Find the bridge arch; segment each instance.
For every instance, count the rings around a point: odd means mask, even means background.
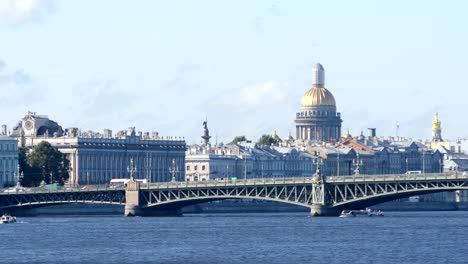
[[[386,192],[378,193],[373,195],[363,196],[348,200],[335,203],[331,206],[337,209],[349,209],[347,210],[361,209],[372,206],[392,201],[403,198],[407,198],[412,196],[428,194],[444,192],[454,192],[458,190],[468,190],[468,186],[466,187],[456,187],[458,188],[451,187],[445,188],[441,188],[413,189],[395,192]]]

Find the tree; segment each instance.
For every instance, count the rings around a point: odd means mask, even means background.
[[[262,135],[260,139],[259,139],[257,143],[261,145],[269,145],[267,146],[271,145],[276,144],[279,142],[270,135],[265,134],[263,135]]]
[[[247,141],[247,139],[245,135],[241,135],[243,136],[238,136],[234,137],[234,138],[230,144],[238,144],[236,143]]]
[[[69,162],[66,158],[65,155],[50,145],[50,143],[44,141],[39,143],[29,155],[27,155],[27,163],[32,169],[33,173],[29,175],[30,179],[27,179],[26,182],[30,181],[32,183],[37,187],[37,179],[35,175],[39,175],[40,181],[43,181],[48,184],[53,183],[63,184],[69,177]],[[26,173],[24,177],[26,178]]]
[[[21,177],[19,178],[21,186],[30,187],[38,186],[42,180],[42,175],[40,170],[34,167],[34,168],[29,165],[27,161],[27,149],[25,148],[19,148],[19,169]]]

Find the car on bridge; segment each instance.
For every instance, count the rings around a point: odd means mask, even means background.
[[[20,193],[24,192],[24,189],[23,188],[19,188],[13,187],[14,188],[10,188],[4,191],[6,193]]]
[[[86,185],[82,187],[81,190],[91,190],[95,189],[95,187],[91,185]]]

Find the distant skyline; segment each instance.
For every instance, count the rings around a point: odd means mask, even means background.
[[[64,127],[77,127],[84,130],[102,131],[107,127],[115,132],[133,126],[142,131],[157,131],[163,136],[184,136],[188,143],[200,143],[203,130],[202,122],[207,118],[212,140],[227,143],[235,136],[244,135],[255,141],[263,134],[271,134],[276,130],[280,137],[285,137],[290,130],[294,136],[294,117],[300,106],[300,99],[311,86],[312,66],[319,61],[324,66],[326,87],[333,93],[343,120],[343,135],[348,130],[355,136],[369,127],[376,127],[378,136],[394,136],[397,122],[401,125],[399,135],[416,139],[431,139],[431,122],[436,111],[440,114],[443,139],[468,138],[468,125],[463,116],[468,113],[464,106],[468,93],[468,35],[467,1],[231,1],[125,1],[109,1],[0,0],[0,123],[9,125],[9,130],[29,111],[47,115]]]

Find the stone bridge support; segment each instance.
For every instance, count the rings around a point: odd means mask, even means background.
[[[145,190],[141,188],[140,182],[132,180],[127,183],[125,190],[125,195],[126,199],[124,215],[128,217],[141,216],[180,216],[181,212],[180,208],[173,205],[162,206],[158,207],[156,206],[152,207],[148,207],[147,204],[142,197],[142,194]]]
[[[327,195],[327,191],[328,185],[325,178],[320,175],[320,171],[318,171],[314,177],[312,184],[312,202],[310,214],[314,217],[321,216],[338,216],[341,212],[337,209],[332,206],[333,201]]]
[[[142,215],[142,211],[140,201],[141,201],[140,196],[140,182],[139,182],[132,180],[127,183],[127,185],[125,189],[125,201],[126,201],[124,214],[126,215],[124,216],[140,216]]]

